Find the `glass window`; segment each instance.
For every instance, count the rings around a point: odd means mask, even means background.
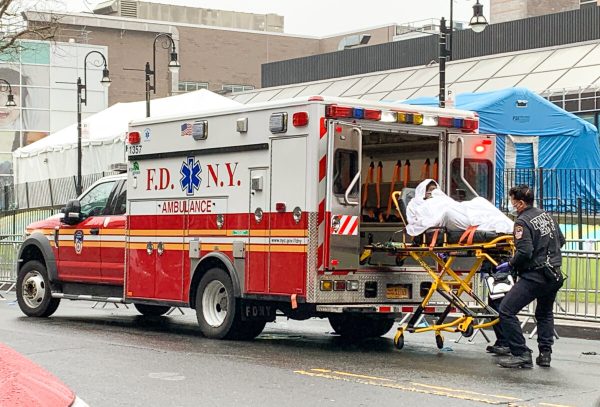
[[[252,99],[252,103],[269,101],[270,100],[282,90],[283,89],[276,89],[274,90],[269,90],[257,93],[255,97],[253,98]]]
[[[510,88],[515,86],[518,82],[524,78],[524,75],[519,75],[517,76],[511,76],[507,77],[493,78],[485,82],[482,86],[478,88],[478,92],[483,92],[496,90]]]
[[[496,74],[496,76],[503,76],[524,74],[528,74],[550,55],[553,51],[544,51],[542,52],[534,52],[517,55],[500,70]]]
[[[36,65],[22,65],[22,85],[43,86],[48,87],[50,83],[50,70],[48,66]]]
[[[230,84],[227,84],[222,86],[222,90],[223,90],[229,93],[233,93],[246,91],[255,89],[253,85]]]
[[[358,172],[358,151],[350,150],[337,149],[334,156],[333,193],[343,195]],[[351,194],[354,195],[358,193],[358,188],[359,182],[357,182],[352,189]]]
[[[97,185],[80,199],[81,209],[81,213],[83,217],[99,216],[103,214],[107,206],[110,195],[115,185],[116,181],[109,181]]]
[[[112,215],[122,215],[126,213],[126,193],[127,189],[125,184],[124,183],[118,195],[114,200],[114,204],[111,209]]]
[[[50,105],[50,92],[49,88],[33,87],[21,87],[22,93],[22,107],[30,108],[34,108],[49,109]]]
[[[344,96],[354,96],[361,95],[367,92],[375,85],[383,79],[387,75],[371,75],[361,79],[348,90],[344,94]]]
[[[575,65],[577,66],[600,65],[600,45],[598,45],[591,51],[580,61]]]
[[[574,68],[570,70],[552,85],[553,88],[560,89],[574,89],[585,88],[593,84],[600,76],[600,71],[597,66],[592,66],[590,67]]]
[[[312,84],[305,87],[302,91],[297,94],[297,96],[305,96],[318,95],[326,88],[331,85],[331,82],[322,82],[320,83]]]
[[[459,79],[462,81],[471,81],[476,80],[487,79],[492,77],[510,61],[513,57],[500,57],[496,58],[492,58],[481,60],[477,65],[472,68],[467,72]]]
[[[464,158],[464,178],[473,189],[477,192],[479,196],[483,197],[491,201],[493,197],[493,186],[494,174],[491,161],[483,159],[478,159]],[[469,200],[475,197],[467,186],[463,181],[460,175],[460,158],[457,158],[452,161],[451,168],[451,197],[459,201]]]
[[[402,88],[409,88],[423,86],[436,76],[439,72],[439,66],[434,66],[436,67],[422,68],[418,70],[409,78],[402,84]]]
[[[417,71],[413,69],[389,74],[386,78],[382,79],[375,87],[370,90],[370,92],[375,93],[393,90],[397,88],[409,77]],[[407,87],[413,87],[411,86],[404,86]]]
[[[357,79],[347,79],[345,80],[341,80],[333,82],[332,84],[323,91],[322,90],[322,95],[334,96],[336,97],[341,95],[345,92],[359,80]]]
[[[565,70],[558,70],[560,71],[555,71],[538,73],[534,73],[526,76],[523,80],[519,82],[517,86],[521,87],[525,87],[531,90],[531,91],[540,93],[548,89],[552,89],[555,81],[567,71]]]
[[[292,87],[283,89],[281,92],[276,95],[277,96],[272,99],[286,99],[296,97],[297,94],[303,89],[304,89],[304,85],[299,87]]]
[[[535,72],[545,71],[559,69],[569,68],[584,57],[595,46],[591,45],[586,45],[584,46],[572,47],[560,49],[557,50],[550,56],[539,66],[535,70]]]
[[[454,83],[448,87],[448,91],[452,91],[453,98],[456,98],[456,95],[463,93],[470,92],[474,92],[485,82],[482,80],[476,80],[478,81],[458,82]]]

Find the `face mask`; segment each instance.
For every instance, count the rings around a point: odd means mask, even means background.
[[[518,216],[518,212],[516,208],[513,206],[512,202],[509,202],[508,205],[508,209],[507,207],[509,214],[510,214],[514,216]]]

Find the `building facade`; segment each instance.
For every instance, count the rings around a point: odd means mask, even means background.
[[[532,17],[558,13],[566,11],[575,10],[585,7],[600,5],[600,0],[490,0],[490,17],[491,23],[499,23]]]

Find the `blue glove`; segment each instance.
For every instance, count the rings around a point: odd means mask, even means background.
[[[499,264],[496,268],[496,273],[508,273],[511,271],[512,267],[509,263],[510,262],[506,262]]]

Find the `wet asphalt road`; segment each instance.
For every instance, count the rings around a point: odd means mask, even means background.
[[[472,345],[463,340],[455,344],[456,334],[447,334],[444,351],[437,350],[432,334],[407,334],[405,348],[400,351],[392,347],[393,330],[385,337],[357,344],[346,344],[333,334],[325,320],[291,321],[281,318],[268,326],[257,340],[250,342],[215,341],[202,338],[198,332],[194,313],[151,319],[139,316],[135,310],[113,307],[91,309],[92,303],[63,301],[53,318],[40,320],[24,317],[14,301],[14,294],[9,294],[0,303],[0,341],[21,352],[59,377],[91,406],[382,406],[466,406],[489,405],[534,406],[600,406],[600,342],[563,338],[556,343],[553,364],[551,369],[508,370],[497,367],[492,356],[485,354],[485,342],[479,334]]]

